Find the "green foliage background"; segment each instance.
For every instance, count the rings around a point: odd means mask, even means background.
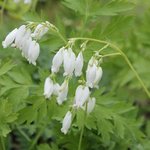
[[[71,129],[67,135],[63,135],[60,131],[61,126],[61,122],[68,109],[68,105],[71,105],[77,83],[76,79],[72,80],[69,86],[69,97],[67,102],[63,106],[58,106],[55,101],[55,97],[49,101],[44,99],[43,92],[44,79],[49,75],[52,58],[57,50],[65,44],[56,34],[50,32],[40,40],[41,52],[36,67],[28,64],[26,60],[22,58],[19,50],[11,48],[3,49],[0,44],[0,123],[1,149],[3,150],[5,145],[6,149],[25,150],[31,149],[40,150],[77,150],[82,126],[85,125],[82,146],[82,150],[139,150],[149,150],[150,144],[150,106],[149,99],[131,70],[122,57],[118,56],[104,59],[102,66],[104,73],[102,80],[100,83],[100,89],[92,92],[96,99],[96,105],[94,110],[83,123],[83,118],[84,114],[82,110],[78,110],[76,117],[73,122]],[[127,56],[145,84],[146,87],[150,89],[150,30],[149,26],[150,18],[150,2],[147,0],[82,0],[33,0],[32,5],[25,5],[23,2],[16,4],[11,0],[4,1],[0,0],[1,14],[0,37],[0,41],[3,41],[6,35],[14,28],[18,27],[28,21],[32,21],[41,22],[47,20],[56,25],[62,34],[66,39],[74,37],[89,37],[108,41],[120,47]],[[89,42],[84,55],[86,64],[95,51],[103,47],[100,44]],[[74,48],[75,53],[80,51],[80,47],[81,42],[77,42]],[[108,54],[113,49],[107,48],[102,54]],[[60,75],[58,80],[63,81]]]

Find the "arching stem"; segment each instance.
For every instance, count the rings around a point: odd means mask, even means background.
[[[115,50],[119,52],[126,62],[135,75],[138,80],[146,93],[149,98],[150,98],[150,93],[144,83],[135,69],[128,58],[122,50],[115,45],[109,42],[101,40],[90,38],[79,37],[75,38],[71,38],[71,39],[76,40],[87,40],[100,43],[103,44],[105,44],[110,45],[108,46]]]

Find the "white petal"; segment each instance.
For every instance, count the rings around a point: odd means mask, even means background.
[[[75,105],[78,109],[78,107],[82,107],[87,100],[88,100],[90,93],[89,88],[87,86],[79,85],[76,90],[75,97],[75,102],[74,107]]]
[[[51,70],[53,73],[57,73],[59,70],[59,69],[63,62],[63,55],[64,47],[62,47],[56,54],[53,58],[52,62],[52,66]]]
[[[80,76],[82,74],[83,62],[83,56],[82,52],[80,52],[77,57],[75,63],[75,76]]]
[[[51,77],[47,77],[45,80],[44,89],[44,94],[45,98],[50,98],[53,92],[54,87],[53,82],[50,78]]]
[[[68,90],[68,82],[66,79],[62,84],[60,88],[59,89],[57,100],[57,103],[60,105],[65,101],[67,100]]]
[[[92,88],[93,88],[95,79],[96,77],[96,72],[97,68],[95,64],[94,63],[91,67],[89,64],[86,72],[86,77],[87,85]]]
[[[83,88],[85,88],[81,85],[79,85],[76,90],[75,95],[75,106],[79,107],[80,105],[81,98],[83,93]]]
[[[72,76],[74,70],[75,64],[75,55],[71,48],[69,48],[69,49],[64,51],[63,57],[64,61],[64,69],[65,73],[64,71],[64,76],[68,75],[71,76]]]
[[[26,31],[26,27],[27,26],[24,25],[20,26],[16,34],[15,43],[16,47],[20,48],[20,45],[21,47],[23,37]]]
[[[68,131],[71,125],[72,119],[72,113],[69,111],[68,111],[65,116],[63,120],[61,131],[62,132],[65,134],[67,134]]]
[[[16,27],[15,29],[8,34],[3,42],[2,41],[3,48],[7,48],[8,46],[12,44],[16,37],[16,34],[18,30]]]
[[[35,42],[37,41],[32,41],[30,44],[30,46],[28,52],[28,59],[29,63],[33,63],[31,64],[36,65],[36,60],[38,57],[40,52],[40,48],[38,43]]]
[[[95,80],[94,81],[94,87],[98,88],[98,84],[102,77],[103,72],[101,67],[97,67],[96,76]]]

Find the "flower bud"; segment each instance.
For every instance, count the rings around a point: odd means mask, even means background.
[[[81,76],[82,72],[83,64],[83,56],[82,52],[80,52],[77,57],[75,63],[75,74],[76,78],[77,76]]]
[[[50,98],[53,92],[54,88],[54,86],[53,82],[50,77],[48,77],[45,79],[44,90],[44,94],[45,98]]]
[[[71,48],[64,50],[63,56],[64,64],[64,69],[65,73],[64,71],[64,76],[68,76],[66,75],[72,76],[74,70],[75,64],[75,55]]]
[[[34,33],[32,33],[32,37],[36,39],[41,39],[42,36],[47,33],[49,29],[46,25],[45,23],[43,24],[41,24],[37,25],[37,26],[34,31]]]
[[[62,132],[65,134],[67,134],[68,131],[71,125],[72,119],[72,113],[69,111],[68,111],[65,116],[63,120],[61,131]]]
[[[16,37],[16,34],[18,30],[16,27],[15,29],[8,34],[5,39],[2,43],[3,48],[7,48],[8,46],[12,44]]]
[[[68,90],[68,82],[69,81],[65,80],[60,87],[58,92],[57,103],[60,105],[65,101],[67,100]]]
[[[63,55],[64,47],[62,47],[56,54],[53,58],[52,63],[51,71],[54,73],[56,73],[60,70],[59,69],[63,62]]]

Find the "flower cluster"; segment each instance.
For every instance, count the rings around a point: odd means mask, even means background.
[[[24,0],[24,3],[27,4],[31,3],[33,1],[31,0]],[[19,0],[14,0],[15,3],[19,3],[21,1]]]
[[[60,48],[53,58],[52,62],[51,71],[51,75],[45,79],[44,90],[44,97],[50,99],[52,95],[56,96],[57,103],[60,105],[64,103],[63,102],[67,100],[68,90],[69,81],[73,76],[74,75],[76,77],[81,77],[84,63],[83,52],[82,50],[79,52],[77,56],[76,56],[71,47],[72,46],[66,47],[68,46]],[[86,81],[83,81],[83,84],[78,85],[76,89],[73,104],[71,108],[76,110],[80,108],[81,109],[85,110],[87,114],[91,113],[93,111],[95,104],[96,100],[94,97],[90,97],[92,88],[98,88],[99,81],[101,80],[102,74],[102,69],[99,64],[99,62],[96,56],[92,56],[88,63],[88,64],[86,72]],[[71,125],[72,119],[72,111],[69,110],[66,114],[63,120],[61,131],[66,135]],[[53,76],[55,76],[59,71],[61,66],[63,66],[64,71],[63,75],[65,78],[64,82],[60,85],[54,79],[53,81]]]
[[[33,25],[33,23],[31,23],[28,25],[23,25],[18,28],[16,28],[8,34],[3,42],[2,41],[3,48],[7,48],[9,46],[13,47],[18,48],[21,50],[22,54],[22,56],[26,58],[28,61],[34,65],[36,65],[36,61],[39,55],[40,51],[40,47],[38,43],[37,44],[37,39],[39,39],[47,32],[49,28],[48,28],[50,24],[49,22],[45,22],[45,23],[40,24],[36,26],[33,32],[32,32],[31,28]]]
[[[72,48],[75,41],[70,40],[66,46],[59,49],[53,58],[52,63],[51,70],[51,74],[45,79],[44,90],[44,95],[46,99],[51,99],[51,97],[55,95],[58,105],[62,105],[67,99],[68,94],[69,90],[69,83],[72,77],[76,77],[80,78],[82,76],[82,81],[77,87],[75,93],[74,99],[71,108],[66,114],[63,121],[61,131],[66,135],[71,125],[72,120],[72,114],[73,110],[83,109],[87,114],[91,113],[94,108],[96,100],[94,97],[91,97],[91,88],[98,88],[99,81],[101,80],[102,74],[102,68],[100,67],[100,63],[98,55],[96,54],[91,57],[88,63],[86,71],[86,80],[83,79],[84,77],[83,70],[84,62],[83,53],[87,45],[83,43],[81,46],[81,51],[77,55],[73,52]],[[3,47],[6,48],[9,46],[14,47],[20,49],[22,56],[26,58],[31,64],[36,65],[36,61],[38,57],[40,52],[40,48],[39,43],[36,41],[40,39],[48,32],[49,28],[56,32],[59,32],[55,26],[50,23],[46,21],[46,22],[39,24],[38,25],[30,21],[29,24],[20,26],[19,28],[16,28],[7,35],[5,39],[2,43]],[[62,84],[57,83],[55,79],[56,74],[60,71],[62,65],[64,72],[62,76],[65,78]]]

